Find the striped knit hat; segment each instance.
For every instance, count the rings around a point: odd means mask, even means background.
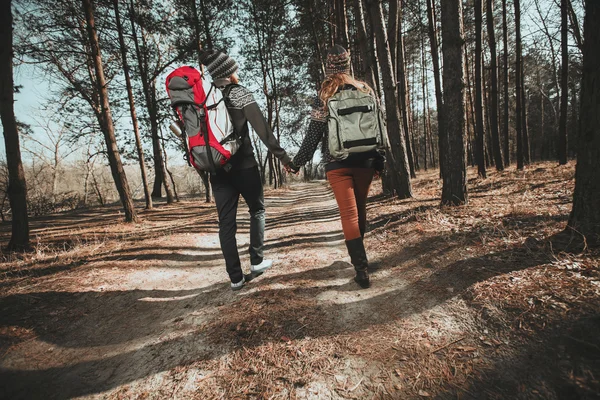
[[[207,67],[209,73],[213,79],[225,78],[229,77],[238,70],[238,65],[236,61],[223,52],[210,49],[203,52],[200,58],[201,63]]]
[[[325,68],[325,72],[327,76],[338,73],[350,74],[350,55],[348,51],[339,45],[335,45],[328,50],[326,63]]]

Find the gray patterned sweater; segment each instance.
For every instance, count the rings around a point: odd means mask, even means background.
[[[231,88],[228,96],[225,100],[235,131],[242,139],[242,143],[241,147],[231,160],[232,169],[244,169],[253,167],[258,165],[254,155],[254,151],[250,137],[248,124],[249,122],[258,136],[268,149],[285,165],[290,162],[290,158],[284,149],[280,146],[264,116],[256,102],[251,92],[246,88],[240,85],[236,85]],[[228,79],[218,79],[214,81],[215,86],[222,88],[231,83]]]

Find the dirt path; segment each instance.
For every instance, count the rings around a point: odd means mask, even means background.
[[[526,216],[512,204],[512,211],[498,217],[498,207],[488,213],[470,210],[471,218],[439,210],[433,197],[417,183],[418,198],[403,202],[372,196],[369,206],[370,224],[366,244],[374,269],[372,289],[360,290],[352,281],[353,272],[345,248],[335,201],[325,182],[295,184],[287,189],[267,193],[267,256],[276,260],[273,268],[239,292],[231,293],[219,247],[214,207],[189,201],[143,213],[144,223],[131,227],[107,222],[115,215],[91,213],[37,222],[35,231],[47,246],[47,254],[12,263],[17,266],[1,282],[7,292],[0,300],[0,399],[89,398],[225,398],[297,398],[306,399],[467,397],[478,398],[593,398],[596,361],[572,359],[592,350],[598,341],[575,329],[598,325],[597,258],[585,259],[596,267],[593,274],[567,274],[567,269],[554,267],[556,275],[549,276],[554,260],[541,240],[564,221],[564,212],[543,213],[563,206],[560,193]],[[238,243],[244,267],[248,268],[248,213],[240,206]],[[510,295],[495,297],[545,280],[546,284],[523,295],[524,310]],[[490,203],[487,191],[509,187],[493,180],[479,199],[475,190],[472,202]],[[553,193],[566,182],[557,178],[552,188],[544,184],[539,193],[522,194],[538,201],[542,193]],[[561,327],[568,310],[575,324]],[[540,346],[558,346],[555,351],[538,353]],[[559,368],[549,369],[552,362],[567,362]],[[567,333],[576,340],[560,342]],[[430,188],[431,181],[421,181],[424,188]],[[74,229],[72,221],[86,221]],[[562,373],[571,371],[572,382]],[[70,243],[63,252],[55,248]]]
[[[335,201],[323,183],[298,185],[266,200],[268,215],[266,254],[275,260],[275,268],[251,283],[239,295],[230,291],[220,250],[214,215],[210,212],[204,224],[195,228],[189,224],[190,232],[136,242],[136,247],[123,246],[103,254],[102,247],[95,252],[94,260],[83,268],[44,280],[38,280],[29,291],[3,299],[3,312],[9,311],[2,325],[19,326],[30,334],[31,338],[12,347],[2,359],[1,365],[5,398],[66,398],[103,392],[138,379],[142,379],[199,359],[213,359],[227,353],[227,343],[209,343],[205,336],[206,327],[221,319],[224,309],[232,308],[243,312],[247,306],[245,298],[258,291],[289,291],[297,287],[304,274],[312,280],[310,269],[331,279],[316,285],[347,285],[346,290],[354,289],[347,280],[351,277],[350,264],[330,265],[346,257]],[[248,215],[243,204],[240,208],[238,243],[245,267],[249,263],[246,249],[248,245]],[[62,289],[54,291],[58,279]],[[155,221],[160,216],[152,215],[147,218]],[[137,261],[143,261],[143,268],[137,267]],[[324,291],[325,296],[334,291]]]

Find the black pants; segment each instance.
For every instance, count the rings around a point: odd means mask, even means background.
[[[230,280],[235,283],[240,282],[243,276],[236,240],[237,224],[236,218],[239,198],[241,194],[248,206],[250,215],[250,244],[249,249],[251,265],[260,264],[263,260],[265,217],[264,199],[262,183],[257,166],[248,169],[236,170],[229,172],[220,171],[216,174],[211,175],[210,179],[219,219],[219,235],[220,243]]]

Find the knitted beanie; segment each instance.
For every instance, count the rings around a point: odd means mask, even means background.
[[[201,63],[207,67],[209,73],[213,79],[225,78],[229,77],[238,70],[238,65],[236,61],[223,52],[210,49],[203,51],[200,57]]]
[[[338,73],[350,74],[350,55],[348,51],[339,45],[335,45],[328,50],[326,63],[325,68],[325,72],[327,76]]]

